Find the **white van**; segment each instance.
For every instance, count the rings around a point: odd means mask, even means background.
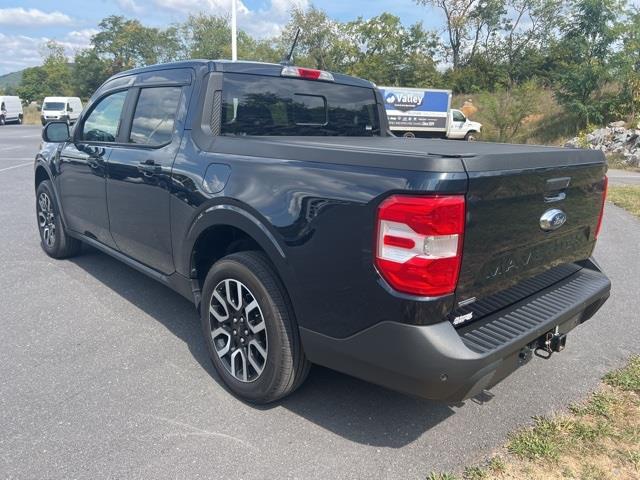
[[[76,122],[82,110],[83,106],[79,97],[46,97],[43,102],[41,110],[41,121],[44,126],[48,121],[59,120],[66,121],[69,125]]]
[[[0,125],[4,125],[7,123],[13,122],[21,124],[23,119],[23,112],[22,103],[19,97],[15,96],[0,96]]]

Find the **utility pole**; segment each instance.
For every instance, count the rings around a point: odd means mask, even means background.
[[[231,31],[232,41],[231,45],[232,53],[232,61],[237,61],[237,19],[236,4],[236,0],[231,0],[232,4],[231,17]]]

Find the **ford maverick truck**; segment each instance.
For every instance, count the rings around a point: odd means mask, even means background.
[[[591,257],[601,226],[607,183],[605,159],[600,151],[395,137],[389,131],[382,95],[371,82],[343,75],[288,65],[202,60],[153,66],[119,73],[100,86],[70,130],[66,122],[53,121],[44,126],[42,148],[35,161],[36,214],[42,248],[50,257],[62,259],[78,254],[85,243],[154,278],[192,301],[201,316],[202,330],[213,365],[230,390],[243,399],[262,404],[282,398],[302,384],[312,363],[321,365],[403,392],[454,403],[491,387],[536,355],[547,357],[566,348],[567,333],[592,317],[609,297],[610,281]]]

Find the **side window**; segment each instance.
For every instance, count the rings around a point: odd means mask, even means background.
[[[453,120],[457,122],[465,122],[466,120],[466,118],[461,112],[457,111],[453,111]]]
[[[152,87],[141,89],[138,99],[133,119],[129,141],[136,144],[157,146],[165,144],[170,142],[174,131],[175,120],[181,96],[181,87]]]
[[[82,139],[86,141],[115,142],[118,135],[120,123],[121,114],[128,91],[122,91],[110,95],[101,100],[88,116],[84,122],[82,133]]]

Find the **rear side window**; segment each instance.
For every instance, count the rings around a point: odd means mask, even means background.
[[[221,134],[226,135],[254,135],[329,136],[371,136],[380,134],[377,104],[373,89],[322,82],[288,78],[229,73],[224,75],[222,94],[222,117]]]
[[[112,94],[102,99],[91,112],[86,119],[83,126],[82,135],[82,139],[87,141],[108,142],[115,142],[117,137],[120,124],[121,114],[128,91],[121,91]],[[64,103],[62,103],[62,108],[64,108]]]
[[[157,146],[165,144],[170,142],[173,134],[176,115],[181,95],[181,87],[153,87],[141,89],[135,109],[129,141],[136,144]]]

